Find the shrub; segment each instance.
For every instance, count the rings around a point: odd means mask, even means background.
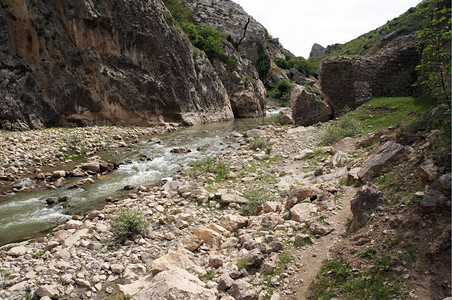
[[[277,200],[275,196],[269,192],[261,188],[259,189],[251,189],[244,192],[244,197],[249,201],[240,207],[240,212],[242,215],[247,216],[254,215],[259,207],[260,206],[264,203],[270,201],[275,201]]]
[[[258,149],[264,150],[267,146],[267,141],[259,137],[255,137],[250,143],[249,145],[249,149],[254,151]]]
[[[267,54],[264,47],[262,45],[258,47],[257,51],[258,55],[258,59],[256,63],[256,69],[262,82],[265,82],[265,80],[270,69],[270,59]]]
[[[267,91],[267,95],[271,98],[283,101],[284,102],[289,102],[293,86],[293,84],[289,81],[285,80],[275,84]]]
[[[127,208],[124,208],[116,215],[110,218],[110,224],[111,230],[115,238],[123,241],[128,239],[132,239],[135,235],[139,234],[143,235],[148,227],[149,225],[149,219],[141,213],[135,212]]]

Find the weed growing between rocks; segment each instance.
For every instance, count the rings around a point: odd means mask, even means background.
[[[261,188],[257,188],[259,189],[251,189],[244,192],[243,194],[246,199],[248,199],[248,202],[244,204],[240,207],[240,213],[244,216],[248,216],[255,215],[258,209],[263,203],[271,201],[275,201],[277,200],[275,196],[266,190]]]
[[[136,235],[140,234],[143,235],[146,231],[150,223],[147,217],[141,213],[135,212],[127,208],[122,208],[117,215],[111,217],[110,222],[111,231],[116,239],[123,242],[128,239],[132,239]]]
[[[229,169],[225,162],[213,158],[207,157],[199,161],[194,162],[190,165],[192,166],[191,173],[193,176],[195,178],[201,175],[208,173],[214,174],[215,178],[217,182],[225,180],[229,172]]]

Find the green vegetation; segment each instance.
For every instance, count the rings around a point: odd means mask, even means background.
[[[110,224],[111,230],[115,238],[121,241],[124,241],[128,239],[132,239],[136,235],[140,234],[143,235],[146,231],[149,225],[149,220],[146,216],[141,213],[135,212],[127,208],[122,208],[117,215],[111,217]]]
[[[274,60],[275,62],[280,68],[289,70],[293,68],[297,69],[301,73],[307,76],[311,76],[318,77],[319,68],[320,64],[320,60],[316,59],[310,59],[306,60],[305,58],[301,57],[294,57],[286,56],[286,58],[279,58]]]
[[[263,150],[269,155],[271,152],[272,148],[268,141],[265,140],[259,137],[255,137],[249,144],[248,148],[254,151],[258,149]]]
[[[244,192],[244,197],[249,200],[248,201],[247,203],[243,204],[240,208],[240,213],[244,216],[249,216],[254,215],[257,211],[258,208],[264,203],[270,201],[275,201],[277,200],[275,196],[266,190],[262,189],[264,188],[260,188],[258,189],[251,189]]]
[[[266,80],[267,75],[270,69],[270,59],[267,54],[265,49],[262,45],[258,47],[257,51],[258,55],[258,59],[256,63],[256,69],[262,82],[265,82]]]
[[[448,5],[445,0],[433,0],[430,5],[424,6],[421,10],[422,15],[427,16],[428,20],[425,26],[416,33],[423,40],[423,44],[420,48],[421,55],[421,61],[416,69],[421,73],[416,84],[425,86],[429,95],[434,99],[446,103],[451,109],[451,81],[450,77],[451,71],[451,54],[450,50],[451,28],[451,9]]]
[[[387,254],[383,254],[373,259],[375,264],[366,271],[362,272],[353,272],[348,262],[344,262],[339,260],[328,260],[324,262],[316,278],[310,288],[310,294],[308,299],[330,299],[334,298],[347,299],[409,299],[409,294],[403,290],[400,284],[400,271],[393,269],[395,261],[391,255]]]
[[[229,172],[229,169],[224,162],[213,158],[207,157],[201,160],[191,163],[192,168],[191,173],[195,178],[206,173],[211,173],[215,175],[217,182],[224,180]]]
[[[223,48],[223,42],[228,40],[228,36],[217,29],[209,26],[201,26],[195,25],[192,21],[192,12],[188,6],[184,5],[181,0],[164,0],[163,2],[170,12],[171,16],[166,16],[166,20],[168,24],[173,25],[176,23],[180,26],[194,46],[205,52],[210,61],[213,62],[216,58],[231,68],[236,68],[236,59],[224,53]]]
[[[326,56],[351,55],[364,55],[371,49],[374,44],[382,40],[390,34],[399,35],[417,31],[421,28],[426,17],[422,12],[423,7],[427,6],[427,1],[424,1],[414,8],[410,8],[407,12],[394,19],[389,21],[384,25],[357,38],[344,44],[335,44],[327,47],[326,52]]]
[[[362,127],[359,121],[355,118],[349,113],[346,113],[339,121],[336,125],[330,125],[322,138],[322,143],[325,145],[331,145],[337,142],[346,137],[355,137],[362,132]]]
[[[289,104],[291,94],[293,86],[293,85],[294,84],[289,81],[285,80],[272,85],[267,91],[268,98],[269,97],[278,100],[280,100],[284,106],[288,106]]]
[[[363,251],[358,254],[359,256],[359,257],[367,259],[372,259],[376,256],[377,252],[377,250],[373,247],[369,247],[365,250]]]
[[[207,273],[200,275],[198,275],[198,278],[201,279],[212,280],[219,276],[219,274],[212,271],[208,271]]]

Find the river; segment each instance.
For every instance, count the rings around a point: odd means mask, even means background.
[[[12,195],[0,203],[0,246],[8,243],[37,237],[45,231],[62,223],[74,214],[81,215],[91,210],[101,208],[106,202],[106,197],[120,197],[131,192],[123,190],[126,185],[137,187],[141,185],[151,185],[172,174],[180,168],[186,166],[191,162],[207,157],[212,157],[224,151],[238,147],[237,142],[229,136],[234,132],[241,132],[254,128],[265,123],[272,123],[275,112],[268,112],[266,119],[238,119],[233,121],[189,127],[179,131],[165,134],[158,136],[158,142],[144,140],[134,146],[136,151],[132,153],[125,153],[119,157],[120,161],[128,159],[129,163],[120,165],[118,169],[100,179],[93,177],[95,183],[82,188],[68,189],[73,184],[73,180],[68,180],[66,184],[56,190],[51,190],[44,188],[38,188],[28,192],[21,192]],[[66,203],[48,207],[45,198],[67,196],[71,199]],[[192,151],[183,155],[169,152],[176,146],[184,146]],[[140,161],[139,154],[143,154],[152,159],[151,161]],[[24,177],[22,184],[33,185],[33,180]]]

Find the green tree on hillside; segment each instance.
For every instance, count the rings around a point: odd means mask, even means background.
[[[425,26],[416,34],[423,39],[423,43],[420,48],[422,57],[420,63],[416,69],[421,73],[417,83],[426,87],[428,93],[433,99],[447,103],[450,109],[451,105],[451,82],[450,78],[451,74],[451,54],[450,50],[451,30],[451,10],[449,1],[441,0],[432,0],[431,4],[423,8],[423,14],[429,17]]]

